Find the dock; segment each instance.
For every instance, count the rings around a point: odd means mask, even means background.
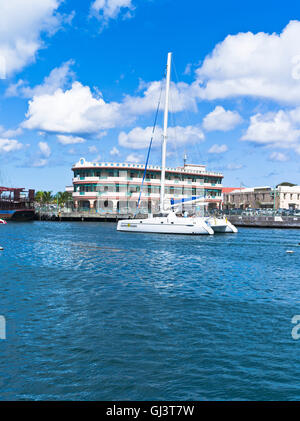
[[[61,212],[55,211],[36,212],[36,220],[51,221],[66,221],[89,222],[118,222],[119,220],[130,219],[134,219],[134,214],[124,214],[102,213],[87,211],[78,212],[78,211]],[[296,216],[279,216],[273,215],[269,216],[255,215],[250,216],[248,215],[227,215],[227,216],[231,223],[238,227],[269,228],[296,229],[300,229],[300,217]],[[147,218],[147,214],[139,214],[135,216],[140,219]]]
[[[124,214],[102,213],[88,211],[76,212],[75,211],[71,212],[46,211],[42,212],[36,212],[36,220],[49,221],[66,221],[89,222],[118,222],[119,220],[130,219],[134,219],[134,214]],[[141,219],[147,218],[147,215],[143,214],[139,214],[135,216]]]
[[[300,217],[294,216],[267,216],[255,215],[251,216],[245,215],[228,215],[228,218],[235,226],[240,227],[266,228],[271,228],[294,229],[300,229]]]

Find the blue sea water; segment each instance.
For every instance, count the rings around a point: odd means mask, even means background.
[[[115,223],[35,222],[0,225],[0,245],[5,248],[0,254],[0,314],[6,318],[7,340],[0,340],[0,400],[262,400],[300,400],[300,342],[292,338],[292,317],[300,313],[299,286],[300,230],[278,230],[240,229],[239,234],[196,237],[125,233],[116,232]],[[286,254],[287,249],[293,249],[295,254]]]

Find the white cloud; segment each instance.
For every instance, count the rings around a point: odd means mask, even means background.
[[[51,149],[48,144],[47,142],[40,142],[39,141],[38,146],[43,157],[44,156],[45,158],[49,158],[51,154]]]
[[[9,85],[5,93],[6,96],[21,96],[25,98],[31,98],[35,96],[40,96],[46,94],[54,94],[56,90],[60,88],[64,88],[70,81],[74,76],[74,72],[70,69],[74,62],[73,60],[69,60],[61,65],[60,67],[55,68],[50,72],[49,76],[45,77],[43,83],[34,87],[34,88],[29,87],[27,82],[20,80],[14,84]]]
[[[297,41],[300,37],[300,22],[292,21],[281,34],[241,33],[228,37],[214,48],[211,54],[206,57],[201,67],[197,71],[197,78],[192,84],[171,82],[170,95],[170,112],[181,112],[189,109],[197,112],[197,100],[223,98],[242,95],[258,96],[291,102],[300,100],[300,56],[297,51]],[[148,83],[140,82],[140,93],[136,95],[125,95],[121,102],[105,102],[100,93],[92,92],[88,86],[84,86],[79,82],[74,82],[71,87],[66,87],[72,76],[70,69],[72,62],[68,61],[58,68],[54,69],[41,85],[31,88],[22,81],[10,87],[10,92],[20,93],[24,96],[34,95],[29,104],[26,120],[21,124],[24,128],[71,135],[92,134],[101,137],[109,129],[122,126],[130,126],[143,114],[156,111],[163,81],[155,81]],[[231,130],[242,121],[240,114],[218,106],[204,118],[203,124],[204,130]],[[102,0],[93,2],[92,7],[94,11],[110,18],[133,3],[131,2]],[[247,140],[254,135],[249,128],[243,139]],[[292,128],[296,124],[290,112],[289,117]],[[161,109],[164,103],[164,89],[162,90]],[[139,145],[146,142],[138,141]],[[252,127],[255,122],[253,116]],[[298,118],[300,122],[300,110]]]
[[[73,63],[69,61],[59,68],[53,70],[49,77],[45,79],[43,84],[32,88],[21,86],[12,90],[21,92],[25,95],[34,94],[33,98],[29,101],[29,105],[25,120],[21,126],[28,129],[65,134],[93,134],[100,138],[107,134],[105,130],[121,126],[127,126],[133,123],[139,116],[156,110],[161,90],[161,82],[153,82],[143,86],[145,90],[141,96],[125,96],[122,102],[105,102],[100,92],[93,93],[88,86],[84,86],[79,82],[74,82],[68,90],[58,86],[69,80],[70,76],[69,66]],[[170,111],[179,112],[188,109],[197,109],[196,103],[189,90],[189,85],[182,83],[171,85],[170,97],[171,103]],[[164,102],[164,92],[161,99],[162,105]]]
[[[32,166],[35,167],[39,168],[40,167],[45,167],[47,165],[48,161],[48,160],[44,158],[40,158],[33,162]]]
[[[279,152],[274,152],[270,154],[269,159],[273,161],[281,162],[285,162],[289,160],[289,158],[286,154]]]
[[[225,168],[228,170],[233,171],[238,170],[243,168],[244,166],[241,164],[229,163],[231,164],[227,164]]]
[[[43,130],[49,132],[55,132],[67,134],[82,133],[96,133],[104,129],[112,128],[121,123],[125,118],[120,112],[120,104],[115,102],[107,103],[99,96],[94,96],[89,87],[85,86],[78,82],[74,82],[69,90],[64,91],[58,88],[53,94],[43,94],[35,97],[29,101],[29,107],[26,116],[27,120],[22,123],[22,127],[29,129],[34,129]]]
[[[246,140],[265,145],[277,145],[281,147],[289,147],[298,141],[300,134],[300,129],[295,126],[292,120],[291,113],[281,110],[276,113],[271,112],[266,114],[256,114],[250,118],[250,124],[246,133],[242,136],[241,140]],[[296,119],[296,109],[292,113]]]
[[[229,150],[228,149],[228,148],[226,144],[218,145],[219,144],[214,144],[208,151],[208,153],[217,154],[223,153]]]
[[[95,146],[89,146],[88,149],[89,152],[92,153],[97,153],[98,151],[97,147]]]
[[[57,138],[59,142],[60,143],[64,145],[68,145],[73,144],[84,143],[86,140],[84,138],[76,136],[58,135],[57,134]]]
[[[185,70],[184,71],[184,75],[190,75],[192,70],[192,63],[188,63],[186,66]]]
[[[119,150],[115,147],[113,147],[110,151],[110,155],[115,156],[119,156],[120,154]]]
[[[126,162],[135,163],[139,163],[145,158],[142,155],[133,153],[134,154],[129,154],[126,158]]]
[[[2,126],[0,126],[0,134],[2,138],[10,138],[21,135],[22,134],[22,130],[21,128],[13,129],[6,129]]]
[[[187,126],[185,127],[177,126],[175,127],[170,127],[168,130],[168,144],[175,146],[180,146],[189,143],[195,143],[204,140],[204,135],[202,131],[199,127],[193,126]],[[123,132],[119,133],[119,145],[125,147],[133,149],[143,149],[148,147],[152,136],[152,127],[140,128],[142,127],[136,127],[127,133]],[[157,146],[161,144],[161,141],[163,132],[162,128],[158,127],[157,126],[153,140],[153,146]]]
[[[91,15],[96,16],[102,23],[102,27],[107,26],[109,20],[119,18],[117,17],[121,15],[123,19],[126,19],[132,17],[132,11],[135,10],[131,0],[94,0],[91,6]]]
[[[10,76],[14,72],[22,70],[23,67],[34,61],[37,51],[44,46],[40,34],[45,33],[51,35],[58,30],[61,23],[61,16],[56,12],[62,0],[16,0],[2,1],[0,2],[0,56],[4,63],[6,76]]]
[[[165,94],[164,81],[154,81],[146,84],[144,83],[140,83],[140,88],[144,89],[142,96],[125,96],[124,102],[124,107],[128,113],[135,115],[143,114],[147,112],[156,110],[158,105],[159,98],[161,97],[161,109],[163,108],[165,101]],[[170,101],[169,111],[174,113],[186,110],[190,110],[197,111],[197,105],[193,91],[193,87],[192,86],[182,82],[177,83],[171,82],[170,87]]]
[[[221,106],[217,106],[214,110],[205,116],[203,120],[203,128],[207,131],[228,131],[233,129],[242,122],[242,119],[238,112],[234,111],[226,110]]]
[[[23,146],[21,143],[16,140],[12,139],[10,139],[0,138],[0,154],[5,153],[12,152],[20,150]]]
[[[250,32],[227,36],[224,41],[216,45],[211,54],[206,57],[201,67],[197,69],[198,86],[194,85],[196,95],[201,99],[208,99],[227,98],[237,96],[247,96],[268,98],[276,101],[290,103],[298,103],[300,99],[300,57],[299,53],[300,21],[291,21],[284,29],[281,34],[269,34],[261,32],[256,34]]]

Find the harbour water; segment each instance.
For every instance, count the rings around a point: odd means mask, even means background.
[[[6,340],[0,340],[0,400],[9,400],[195,400],[300,400],[300,341],[292,338],[292,317],[300,312],[299,288],[300,234],[298,230],[265,230],[241,228],[238,234],[191,237],[116,232],[116,225],[111,223],[37,222],[0,225],[0,245],[5,248],[0,253],[0,314],[6,318]],[[295,250],[289,255],[286,250]]]

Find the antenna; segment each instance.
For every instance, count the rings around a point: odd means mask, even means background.
[[[185,151],[183,159],[184,165],[185,167],[186,165],[188,156],[187,155]]]

